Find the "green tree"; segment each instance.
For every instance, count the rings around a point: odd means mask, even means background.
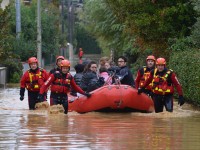
[[[190,27],[195,23],[196,19],[195,20],[196,13],[193,9],[193,5],[187,0],[173,0],[175,1],[167,0],[157,0],[153,1],[145,0],[128,0],[124,1],[118,0],[105,0],[112,10],[115,15],[123,22],[125,22],[125,27],[131,30],[137,37],[142,39],[145,45],[151,45],[155,49],[161,50],[167,47],[167,42],[169,38],[181,38],[190,35]]]
[[[25,6],[22,2],[21,9],[21,19],[22,31],[20,37],[20,39],[16,39],[15,4],[12,0],[10,4],[5,10],[0,9],[0,65],[8,67],[8,82],[19,82],[19,78],[22,73],[22,65],[20,61],[25,61],[32,56],[36,56],[36,40],[37,36],[36,21],[36,0],[33,0],[31,5]],[[52,58],[49,56],[54,56],[58,53],[59,45],[59,9],[51,3],[47,3],[44,1],[42,1],[42,30],[42,48],[43,56],[47,59]]]
[[[11,17],[10,17],[9,13],[10,9],[9,5],[5,10],[0,9],[0,65],[3,66],[7,67],[8,77],[8,82],[9,82],[15,78],[17,76],[19,77],[22,73],[22,66],[19,59],[19,56],[14,53],[13,53],[11,44],[10,43],[15,37],[12,36],[9,31],[10,27],[9,21]],[[19,78],[17,79],[14,80],[18,82],[19,82]],[[15,76],[12,75],[15,74]]]
[[[200,46],[200,40],[199,42],[200,36],[200,0],[194,0],[193,5],[194,3],[195,8],[194,6],[194,9],[197,13],[198,14],[197,19],[197,21],[194,25],[192,29],[192,33],[190,37],[192,39],[190,40],[194,42],[193,43],[198,49]]]
[[[124,24],[120,22],[119,21],[115,15],[113,14],[111,10],[107,5],[104,0],[96,0],[90,1],[88,0],[85,2],[83,14],[81,11],[80,20],[82,21],[81,24],[92,36],[96,38],[99,44],[103,50],[104,52],[108,52],[111,48],[115,50],[116,53],[121,53],[123,49],[125,49],[130,45],[129,42],[132,38],[131,36],[127,36],[125,37],[123,33],[124,28]]]
[[[80,26],[76,26],[76,34],[77,48],[76,53],[78,53],[80,47],[81,48],[84,50],[84,53],[93,54],[99,54],[101,53],[101,49],[99,48],[98,44],[95,39],[91,36],[90,35],[84,28]]]
[[[26,61],[27,59],[28,58],[32,56],[36,56],[37,52],[36,50],[37,48],[37,22],[36,20],[37,16],[36,12],[37,8],[37,1],[33,0],[31,4],[32,5],[21,5],[21,25],[22,31],[20,37],[20,39],[10,39],[13,40],[12,45],[13,52],[14,52],[19,55],[22,61]],[[52,3],[48,3],[44,1],[42,1],[41,13],[42,35],[42,52],[43,56],[47,59],[52,55],[54,56],[58,53],[59,45],[59,12],[58,8],[53,5]],[[10,34],[14,36],[16,35],[16,31],[15,30],[16,26],[15,17],[15,12],[16,14],[14,3],[12,3],[10,14],[11,14],[10,25]]]
[[[187,0],[173,0],[175,1],[167,0],[152,1],[146,0],[128,0],[124,1],[120,0],[95,0],[91,1],[87,0],[84,8],[83,19],[85,27],[98,39],[107,44],[101,44],[116,48],[119,53],[130,52],[133,54],[138,54],[138,48],[143,51],[147,49],[152,48],[157,55],[161,54],[168,46],[168,38],[181,38],[190,34],[190,27],[195,23],[196,19],[195,20],[196,13],[193,9],[193,6],[191,2]]]

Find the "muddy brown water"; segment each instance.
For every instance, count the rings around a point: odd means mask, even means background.
[[[32,111],[28,110],[27,95],[25,95],[25,100],[21,102],[19,99],[19,88],[9,88],[4,90],[0,90],[0,149],[5,150],[13,150],[17,149],[22,150],[38,149],[45,150],[58,150],[62,149],[73,150],[79,149],[84,150],[104,150],[139,149],[143,150],[150,149],[156,150],[160,149],[167,150],[181,149],[190,150],[200,150],[200,111],[188,104],[186,104],[182,107],[177,106],[176,101],[175,104],[174,113],[169,113],[165,112],[157,114],[153,113],[148,114],[142,113],[99,113],[95,112],[82,114],[71,112],[67,115],[61,114],[50,114],[45,110],[38,110]]]

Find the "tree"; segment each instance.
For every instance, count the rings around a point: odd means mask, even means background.
[[[108,52],[112,49],[114,50],[116,55],[120,55],[124,53],[125,51],[135,53],[137,52],[137,49],[132,49],[133,45],[132,41],[133,41],[135,37],[131,35],[128,31],[125,31],[125,24],[119,20],[115,14],[114,14],[105,1],[106,0],[95,0],[91,1],[87,0],[84,5],[83,14],[82,12],[79,18],[80,18],[82,27],[84,27],[92,36],[96,38],[103,52],[108,54]]]
[[[125,27],[133,32],[137,37],[142,39],[144,45],[151,45],[155,49],[162,50],[167,48],[167,42],[169,38],[181,38],[190,35],[190,28],[194,24],[196,20],[195,18],[196,14],[193,9],[193,5],[187,0],[176,0],[172,1],[170,0],[166,0],[154,1],[154,2],[146,0],[128,0],[124,1],[118,0],[105,0],[114,14],[123,22],[125,22]],[[160,43],[162,43],[161,47],[159,48]]]
[[[199,43],[200,33],[200,0],[195,0],[193,4],[194,4],[195,8],[194,6],[194,9],[197,13],[198,14],[197,19],[197,21],[192,28],[192,33],[190,37],[192,39],[190,40],[194,42],[193,43],[198,49],[200,46],[200,41]]]
[[[138,53],[138,48],[143,51],[147,49],[152,48],[157,55],[162,53],[168,46],[168,38],[179,38],[190,35],[190,27],[195,23],[196,19],[195,20],[196,13],[193,9],[193,6],[191,2],[187,0],[173,0],[175,1],[167,0],[154,1],[144,0],[128,0],[124,1],[120,0],[95,0],[91,1],[87,0],[84,9],[84,22],[87,29],[98,39],[99,37],[105,39],[104,42],[108,44],[105,45],[111,45],[116,48],[123,53],[126,51],[134,53]]]
[[[37,52],[36,50],[37,44],[36,42],[37,34],[36,14],[37,6],[36,0],[33,0],[31,4],[32,5],[21,5],[21,17],[22,33],[21,31],[20,39],[12,39],[13,41],[12,48],[13,52],[19,55],[22,61],[26,61],[29,57],[34,56],[36,56]],[[41,17],[42,31],[42,52],[43,56],[47,59],[52,55],[54,56],[58,53],[59,45],[59,11],[53,4],[42,1]],[[14,36],[16,35],[16,31],[15,30],[16,26],[15,17],[15,7],[13,2],[11,5],[10,13],[11,17],[9,24],[10,22],[10,34]]]
[[[14,1],[11,1],[9,6],[7,6],[5,10],[0,9],[0,64],[8,68],[8,82],[11,81],[19,82],[19,78],[15,79],[22,74],[22,67],[21,60],[26,61],[30,57],[36,55],[36,39],[37,35],[36,24],[36,0],[33,0],[31,5],[26,6],[22,4],[21,7],[21,17],[22,31],[20,37],[20,39],[16,39],[15,5]],[[54,56],[57,54],[59,47],[59,19],[58,10],[55,6],[50,3],[46,3],[45,1],[42,1],[42,31],[43,43],[42,48],[43,56],[47,59],[52,58],[49,56]]]

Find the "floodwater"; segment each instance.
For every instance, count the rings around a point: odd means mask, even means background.
[[[0,149],[5,150],[28,150],[32,149],[47,150],[74,150],[78,149],[83,150],[119,150],[124,149],[128,150],[139,149],[144,150],[148,149],[155,150],[174,150],[178,149],[193,150],[200,150],[200,112],[192,106],[185,104],[182,108],[177,106],[176,101],[175,103],[174,113],[168,113],[166,112],[157,114],[153,113],[148,114],[142,113],[100,113],[94,112],[90,113],[80,114],[74,112],[70,112],[66,115],[62,114],[49,114],[47,110],[38,110],[32,111],[28,110],[27,95],[25,95],[25,100],[21,102],[19,99],[19,89],[15,88],[9,88],[4,90],[0,90]]]

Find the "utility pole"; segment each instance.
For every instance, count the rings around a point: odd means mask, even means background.
[[[37,0],[37,57],[39,64],[40,67],[44,67],[42,65],[42,53],[41,46],[42,42],[41,35],[41,8],[40,10],[41,4],[41,0]]]
[[[68,12],[67,16],[67,20],[68,26],[67,24],[68,28],[68,34],[67,32],[68,36],[67,34],[69,44],[70,42],[70,19],[71,7],[70,9],[71,4],[71,0],[67,0],[68,3],[67,8]]]
[[[68,42],[70,42],[66,44],[69,46],[69,61],[71,62],[71,66],[73,66],[73,46],[72,41],[73,43],[72,36],[72,17],[73,9],[72,11],[73,7],[73,4],[71,4],[71,0],[68,0]]]
[[[61,3],[61,12],[62,26],[62,34],[64,34],[64,4],[65,0],[62,0]]]
[[[16,38],[19,39],[20,38],[21,28],[21,17],[20,4],[20,0],[16,0]]]

